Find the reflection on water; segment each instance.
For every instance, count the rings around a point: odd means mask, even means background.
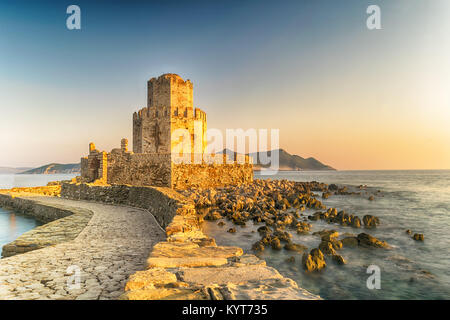
[[[34,219],[21,214],[18,214],[10,210],[0,207],[0,248],[4,245],[14,240],[25,232],[30,230],[42,224]],[[72,174],[29,175],[11,174],[0,174],[0,189],[7,189],[15,187],[24,187],[45,186],[49,181],[64,180],[70,180],[76,175]]]
[[[25,232],[30,230],[42,224],[34,219],[26,216],[14,213],[13,211],[2,208],[0,208],[0,247],[14,240],[18,237]]]
[[[370,202],[365,196],[332,196],[325,200],[320,199],[326,206],[345,210],[361,217],[367,214],[376,215],[381,219],[381,225],[375,230],[356,229],[328,223],[322,221],[312,222],[312,232],[328,229],[336,229],[342,236],[366,232],[389,243],[394,248],[390,250],[355,248],[345,248],[339,252],[348,262],[345,266],[337,266],[329,258],[326,269],[323,273],[311,274],[305,273],[301,265],[301,254],[284,250],[278,251],[267,248],[260,257],[266,260],[267,264],[276,268],[284,275],[295,280],[302,287],[327,299],[450,299],[450,256],[447,251],[450,244],[450,203],[449,199],[450,171],[371,171],[323,172],[283,172],[271,179],[277,178],[301,181],[313,181],[354,185],[366,185],[382,190],[381,196]],[[234,235],[225,231],[232,226],[228,220],[222,228],[216,222],[205,222],[204,229],[206,233],[215,238],[218,244],[239,246],[249,253],[253,253],[250,246],[260,238],[256,229],[263,224],[255,225],[250,221],[245,228],[234,226],[238,230]],[[373,264],[381,267],[381,290],[367,290],[367,267]],[[318,246],[320,238],[310,235],[301,235],[291,232],[294,242],[303,244],[310,249]],[[416,242],[405,234],[406,229],[425,234],[425,242]],[[317,210],[306,210],[300,213],[304,216],[310,215]],[[296,259],[292,264],[286,261],[291,255]]]

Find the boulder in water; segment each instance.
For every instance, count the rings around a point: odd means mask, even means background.
[[[416,233],[413,235],[413,239],[417,241],[424,241],[424,235],[422,234]]]
[[[272,249],[279,250],[283,249],[282,248],[280,241],[278,238],[274,237],[271,242],[271,245]]]
[[[316,271],[318,271],[326,267],[326,262],[325,262],[323,253],[318,249],[311,249],[310,254],[304,253],[302,259],[302,264],[305,270],[309,272]]]
[[[284,246],[284,249],[289,251],[304,252],[307,248],[306,246],[299,244],[297,244],[290,242]]]
[[[359,245],[365,247],[385,248],[390,248],[390,246],[384,241],[382,241],[368,234],[364,233],[360,233],[357,237]]]
[[[376,227],[379,223],[379,219],[377,217],[370,215],[366,215],[363,217],[363,221],[365,228],[376,228]]]
[[[342,265],[346,264],[346,260],[340,255],[335,254],[335,255],[332,256],[333,261],[337,263],[338,265]]]
[[[335,249],[333,247],[332,243],[329,241],[322,241],[319,245],[319,250],[325,254],[331,255],[335,255],[336,253]]]
[[[356,228],[360,228],[361,226],[361,221],[359,217],[358,216],[354,216],[356,217],[353,217],[351,224],[352,227]]]

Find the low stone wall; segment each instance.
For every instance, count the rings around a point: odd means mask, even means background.
[[[41,204],[37,201],[28,199],[21,198],[17,198],[13,195],[9,194],[0,194],[0,206],[8,208],[13,208],[16,212],[28,215],[33,217],[37,220],[41,222],[46,223],[62,218],[69,216],[73,214],[72,208],[67,208],[54,206],[50,206]]]
[[[189,206],[186,199],[175,191],[169,188],[149,187],[138,187],[123,185],[99,186],[87,184],[77,184],[63,183],[61,191],[61,197],[76,200],[84,200],[102,202],[112,204],[125,205],[145,209],[149,211],[156,219],[161,226],[166,227],[173,219],[178,214],[182,214],[182,210],[194,209],[193,205]]]
[[[230,185],[238,185],[246,183],[251,183],[253,180],[253,164],[245,164],[233,163],[231,164],[172,164],[172,187],[175,189],[202,188],[212,188]]]
[[[92,212],[84,209],[58,205],[53,205],[43,204],[34,199],[17,198],[10,194],[0,194],[0,206],[12,208],[17,212],[31,216],[46,224],[35,228],[23,234],[14,241],[3,246],[2,251],[2,257],[7,257],[50,246],[67,241],[73,240],[85,227],[92,216]]]

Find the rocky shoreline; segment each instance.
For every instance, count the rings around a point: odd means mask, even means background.
[[[306,272],[313,272],[322,271],[330,261],[339,265],[346,264],[346,259],[338,253],[343,247],[357,247],[390,249],[389,244],[370,235],[368,231],[380,225],[380,218],[370,215],[360,217],[335,208],[328,208],[318,199],[338,195],[347,195],[366,196],[359,190],[364,190],[366,186],[359,186],[357,191],[350,191],[348,187],[338,187],[337,185],[314,182],[296,182],[284,180],[255,180],[253,184],[206,190],[187,190],[182,192],[185,196],[194,201],[197,210],[201,213],[205,220],[215,220],[226,219],[238,226],[244,226],[249,223],[256,225],[262,225],[257,230],[261,239],[253,244],[252,249],[257,256],[268,247],[274,250],[286,250],[296,254],[301,254],[301,263]],[[322,240],[317,248],[309,249],[300,243],[293,243],[292,238],[292,232],[305,236],[311,232],[312,224],[319,220],[324,221],[331,225],[330,229],[325,229],[311,233]],[[333,224],[349,227],[353,232],[362,228],[368,230],[355,235],[345,235],[340,237],[339,233],[332,228]],[[368,200],[373,201],[375,196],[380,196],[377,190],[374,195],[370,195]],[[305,214],[305,209],[318,210],[312,214]],[[227,231],[233,233],[238,230],[233,227]],[[287,262],[296,262],[293,255]],[[225,224],[219,220],[218,225]]]

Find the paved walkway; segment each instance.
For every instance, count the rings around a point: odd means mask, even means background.
[[[75,240],[7,258],[0,259],[0,299],[117,299],[123,292],[124,287],[129,275],[146,268],[146,261],[153,246],[157,243],[166,239],[164,233],[155,220],[147,211],[133,208],[128,208],[109,205],[47,197],[34,197],[39,201],[89,209],[95,213],[86,227]],[[79,270],[80,278],[78,287],[76,278],[77,270]]]

